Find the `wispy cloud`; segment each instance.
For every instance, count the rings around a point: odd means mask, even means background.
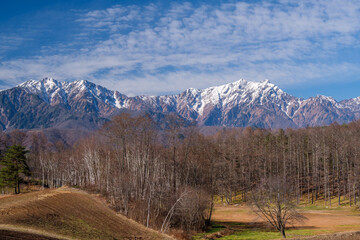
[[[117,5],[110,8],[82,13],[74,23],[81,25],[82,30],[78,35],[78,41],[88,38],[85,46],[72,53],[54,53],[50,55],[43,54],[35,57],[0,62],[0,78],[16,83],[28,78],[40,78],[46,75],[51,75],[59,79],[88,79],[128,94],[155,94],[180,91],[188,87],[205,87],[245,78],[252,80],[267,78],[280,85],[306,83],[343,74],[358,74],[359,70],[355,63],[345,61],[337,58],[338,53],[347,47],[359,50],[360,16],[360,6],[356,0],[339,1],[329,0],[312,1],[308,0],[300,1],[283,0],[278,2],[262,1],[258,3],[244,2],[195,6],[190,3],[175,4],[165,9],[153,4],[145,6],[125,6]]]

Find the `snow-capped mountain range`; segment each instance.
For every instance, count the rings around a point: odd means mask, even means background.
[[[96,128],[116,114],[125,110],[146,112],[152,115],[174,113],[183,118],[190,121],[196,121],[199,126],[232,126],[237,127],[252,126],[270,128],[279,128],[327,125],[333,122],[344,123],[360,118],[360,97],[339,102],[330,97],[320,95],[306,99],[297,98],[285,92],[267,80],[260,82],[251,82],[242,79],[232,83],[200,90],[191,88],[175,95],[157,96],[143,96],[129,97],[116,91],[110,90],[85,80],[70,82],[60,82],[52,78],[45,78],[39,81],[31,80],[23,83],[11,89],[0,91],[0,123],[3,129],[23,128],[25,129],[61,126],[71,127],[78,126],[90,128]]]

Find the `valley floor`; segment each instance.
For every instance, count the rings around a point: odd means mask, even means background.
[[[300,211],[307,219],[302,223],[298,223],[290,226],[286,233],[288,238],[301,239],[305,238],[316,239],[339,239],[347,240],[360,239],[360,212],[354,208],[346,207],[337,207],[328,209],[321,207],[310,207],[301,207]],[[251,208],[245,205],[219,205],[216,206],[213,216],[213,226],[207,233],[196,235],[194,239],[270,239],[280,239],[281,235],[254,213]]]

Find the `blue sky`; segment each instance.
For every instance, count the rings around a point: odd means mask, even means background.
[[[259,81],[267,79],[289,93],[304,98],[321,94],[331,96],[338,100],[360,96],[360,5],[358,0],[312,0],[294,1],[290,0],[268,1],[121,1],[106,0],[102,1],[77,0],[73,1],[43,0],[0,0],[0,89],[8,88],[30,79],[41,79],[47,76],[51,76],[60,81],[70,81],[78,79],[86,79],[128,95],[177,93],[189,87],[203,88],[235,81],[241,78],[251,81]]]

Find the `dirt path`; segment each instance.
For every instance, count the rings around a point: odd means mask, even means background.
[[[0,195],[0,199],[10,197],[13,195]]]

